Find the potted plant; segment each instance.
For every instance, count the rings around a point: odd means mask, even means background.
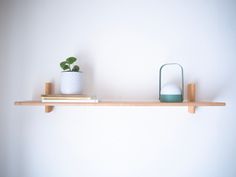
[[[77,59],[78,58],[72,57],[68,57],[66,60],[61,62],[60,65],[60,66],[62,69],[63,70],[61,74],[61,93],[64,94],[81,94],[82,88],[82,84],[81,86],[82,81],[81,74],[82,74],[80,71],[80,67],[77,65],[75,63]]]

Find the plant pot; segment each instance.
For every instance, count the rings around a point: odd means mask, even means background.
[[[80,72],[62,72],[61,75],[61,87],[60,85],[61,93],[64,94],[81,94],[82,90],[82,73]]]

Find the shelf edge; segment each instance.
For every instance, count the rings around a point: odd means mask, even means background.
[[[197,102],[190,102],[172,103],[156,102],[152,101],[146,102],[142,101],[138,102],[130,101],[103,101],[96,103],[84,103],[60,102],[43,102],[35,100],[30,100],[32,101],[16,101],[14,104],[17,106],[224,106],[227,104],[224,102],[203,102],[205,101]]]

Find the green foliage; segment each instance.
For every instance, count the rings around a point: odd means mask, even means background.
[[[66,62],[70,64],[73,64],[77,59],[74,57],[70,57],[66,59]]]
[[[75,65],[72,69],[72,71],[79,72],[80,68],[78,65]]]
[[[65,61],[64,61],[60,63],[60,65],[63,70],[67,70],[70,69],[70,68],[67,62]]]
[[[75,63],[77,59],[78,58],[72,57],[68,57],[64,62],[63,60],[60,64],[60,67],[64,70],[62,71],[66,71],[71,72],[71,71],[75,72],[79,72],[80,68],[78,65],[73,65]],[[73,66],[72,68],[72,64]]]

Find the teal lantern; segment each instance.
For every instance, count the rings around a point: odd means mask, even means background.
[[[184,92],[184,83],[183,68],[180,64],[176,63],[168,63],[161,66],[159,72],[159,98],[160,102],[183,102]],[[172,83],[164,84],[166,85],[162,86],[162,69],[168,65],[175,65],[180,68],[181,74],[181,88],[177,85]]]

